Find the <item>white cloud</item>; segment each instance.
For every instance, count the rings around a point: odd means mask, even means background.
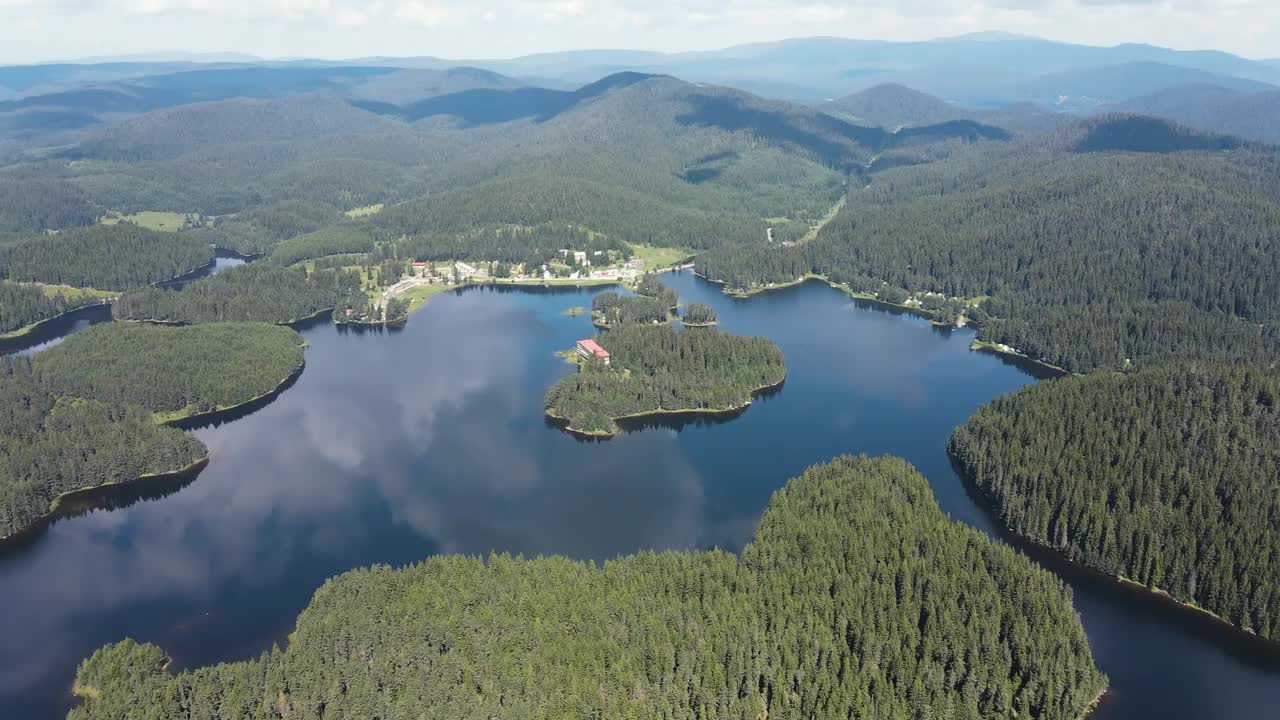
[[[811,35],[896,39],[920,39],[977,30],[1002,30],[1095,44],[1144,42],[1180,48],[1216,48],[1251,56],[1280,56],[1280,3],[1270,0],[851,0],[529,0],[11,0],[0,0],[0,61],[23,61],[181,49],[196,51],[242,51],[268,56],[335,57],[430,54],[454,58],[501,57],[554,50],[609,47],[672,50],[712,49],[738,43]],[[36,24],[60,30],[35,37],[28,29]]]

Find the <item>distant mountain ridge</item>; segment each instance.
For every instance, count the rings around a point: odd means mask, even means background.
[[[645,84],[662,87],[659,95],[648,100],[681,108],[673,116],[680,125],[710,127],[729,132],[749,132],[768,141],[800,148],[836,166],[863,163],[871,153],[908,144],[948,139],[979,140],[1006,140],[1010,136],[1004,130],[962,118],[917,126],[898,132],[876,126],[853,123],[802,105],[767,100],[733,88],[692,84],[669,76],[624,72],[611,75],[570,92],[542,88],[476,89],[437,97],[405,106],[356,102],[361,108],[413,122],[439,116],[452,117],[469,126],[528,120],[546,122],[611,92]]]
[[[815,103],[838,98],[884,83],[897,83],[979,108],[1022,100],[1041,100],[1016,93],[1043,76],[1142,63],[1177,67],[1206,74],[1280,85],[1280,60],[1256,61],[1219,51],[1184,51],[1141,44],[1125,44],[1108,47],[1082,45],[1002,33],[978,33],[923,41],[889,41],[826,37],[797,38],[735,46],[716,50],[673,53],[601,49],[542,53],[507,59],[488,58],[450,59],[428,56],[403,58],[369,57],[346,60],[306,60],[265,63],[261,66],[302,67],[370,66],[440,70],[458,66],[477,67],[510,77],[552,80],[566,87],[584,84],[596,78],[623,71],[673,75],[694,82],[725,84],[767,96]],[[1159,88],[1149,84],[1122,96],[1109,97],[1104,103],[1153,92]],[[1162,86],[1211,81],[1211,77],[1185,75]],[[16,89],[4,81],[6,68],[0,68],[0,88]],[[525,84],[541,85],[547,82],[524,80]]]
[[[1017,86],[1014,92],[1023,99],[1048,104],[1075,111],[1088,111],[1133,97],[1147,95],[1168,89],[1192,84],[1213,85],[1242,92],[1262,92],[1280,89],[1277,85],[1246,78],[1228,76],[1196,69],[1153,62],[1132,62],[1124,64],[1074,70],[1046,75]]]

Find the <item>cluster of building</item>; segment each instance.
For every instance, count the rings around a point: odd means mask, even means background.
[[[632,281],[644,273],[644,261],[634,258],[623,263],[609,263],[607,255],[601,250],[590,254],[584,251],[560,250],[560,255],[567,261],[572,260],[572,269],[566,274],[557,274],[549,264],[545,263],[533,268],[528,268],[523,264],[511,265],[508,279],[519,281],[551,280],[561,277],[573,280],[586,279]],[[491,269],[482,265],[474,265],[464,262],[442,265],[424,262],[412,262],[412,274],[430,283],[442,282],[454,284],[469,282],[484,282],[494,277]],[[593,260],[600,263],[603,259],[606,264],[593,269]]]

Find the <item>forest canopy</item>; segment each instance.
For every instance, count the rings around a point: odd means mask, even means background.
[[[1024,556],[943,515],[924,478],[902,459],[843,458],[811,469],[773,496],[755,540],[737,557],[721,552],[646,552],[597,565],[556,557],[438,557],[398,570],[382,566],[353,571],[325,583],[301,615],[287,649],[274,649],[255,659],[171,674],[162,649],[127,641],[100,649],[81,665],[75,683],[84,703],[70,712],[71,720],[144,717],[160,720],[316,720],[327,717],[411,719],[429,709],[432,718],[780,718],[839,717],[1078,720],[1107,683],[1096,668],[1067,587]]]
[[[83,306],[101,302],[100,298],[88,293],[78,293],[70,289],[65,290],[55,289],[51,292],[47,292],[38,285],[18,283],[0,280],[0,335],[18,330],[22,328]]]
[[[51,510],[51,503],[61,494],[83,488],[133,481],[144,475],[171,472],[185,468],[206,455],[206,449],[199,440],[179,430],[155,423],[150,412],[142,408],[110,401],[104,402],[62,397],[45,379],[29,358],[0,356],[0,538],[20,531]]]
[[[1280,638],[1280,377],[1251,367],[1199,363],[1159,368],[1128,375],[1100,374],[1029,386],[986,407],[955,432],[949,448],[978,486],[992,498],[1005,522],[1018,534],[1049,546],[1084,564],[1168,593],[1181,602],[1195,604],[1263,637]]]
[[[303,267],[280,267],[262,261],[228,269],[213,276],[190,283],[181,290],[148,288],[124,294],[113,305],[113,314],[118,319],[189,323],[201,323],[234,321],[285,324],[293,323],[347,302],[363,305],[367,299],[358,273],[339,269],[317,269],[310,271]]]
[[[124,290],[148,285],[183,275],[214,261],[214,247],[194,233],[168,233],[146,229],[130,223],[112,225],[98,225],[68,230],[51,235],[34,236],[7,248],[0,248],[0,279],[29,282],[38,282],[104,290]]]
[[[982,302],[969,316],[980,324],[981,339],[1009,345],[1067,370],[1117,369],[1189,357],[1261,361],[1279,353],[1280,255],[1274,230],[1280,224],[1280,151],[1253,147],[1213,152],[1083,152],[1080,146],[1106,128],[1104,123],[1087,124],[1084,140],[1068,132],[1011,145],[982,145],[931,164],[879,172],[868,187],[852,191],[844,208],[812,241],[795,247],[724,245],[699,257],[699,271],[734,288],[748,289],[816,273],[861,292],[878,293],[887,286]]]
[[[126,323],[99,324],[38,355],[35,364],[44,382],[59,396],[135,405],[159,414],[185,415],[198,414],[235,406],[271,392],[303,366],[302,337],[292,329],[261,324],[221,323],[179,327]]]

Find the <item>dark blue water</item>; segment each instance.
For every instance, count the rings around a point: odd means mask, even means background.
[[[480,289],[437,297],[402,330],[353,332],[321,322],[306,330],[308,366],[296,384],[262,411],[198,433],[214,452],[208,468],[193,482],[162,497],[58,522],[36,539],[0,555],[0,718],[54,718],[64,713],[76,662],[104,643],[128,637],[160,644],[181,667],[249,657],[284,639],[316,587],[333,574],[372,563],[404,564],[434,553],[557,553],[598,560],[641,549],[739,547],[749,540],[771,493],[806,467],[842,453],[899,454],[929,477],[940,505],[954,517],[994,533],[996,527],[950,467],[943,448],[951,431],[985,401],[1035,380],[1028,372],[995,356],[970,351],[971,331],[941,331],[918,318],[875,309],[815,283],[737,302],[687,273],[665,276],[686,301],[713,304],[726,331],[770,336],[787,355],[789,374],[785,387],[732,421],[646,429],[606,442],[582,442],[546,425],[542,411],[543,390],[571,368],[553,354],[592,332],[588,318],[563,316],[565,308],[589,304],[592,291],[532,292]],[[1112,690],[1098,718],[1275,718],[1280,707],[1280,657],[1268,648],[1047,557],[1043,560],[1071,582],[1100,666],[1112,677]]]
[[[68,313],[44,323],[28,334],[16,338],[0,339],[0,354],[30,355],[60,344],[67,338],[95,324],[111,320],[111,305],[96,305]],[[194,281],[214,275],[226,269],[244,264],[253,258],[218,248],[214,260],[209,264],[181,277],[162,283],[163,287],[179,290]]]

